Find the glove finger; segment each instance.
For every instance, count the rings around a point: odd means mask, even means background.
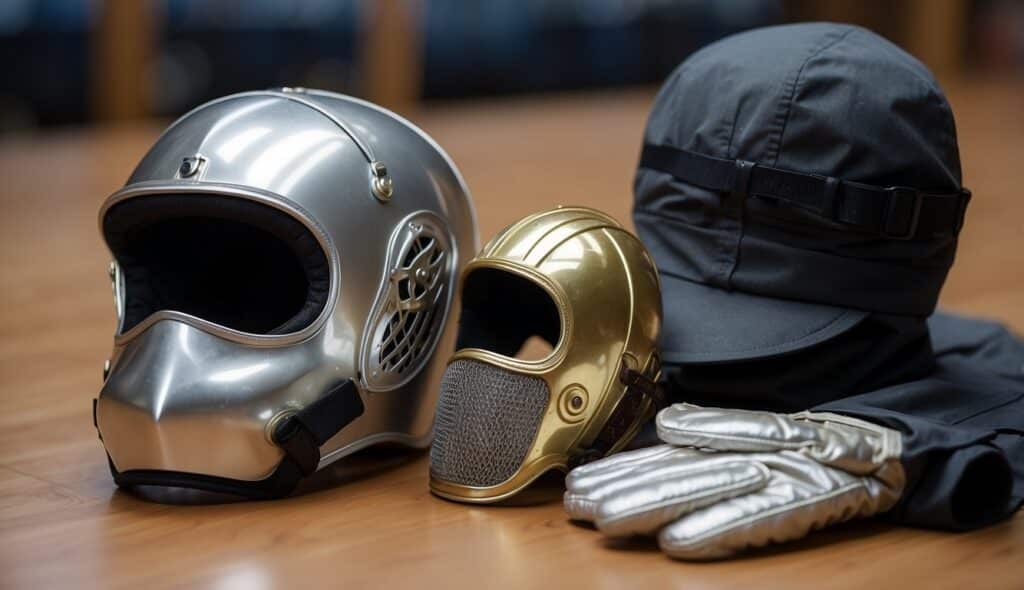
[[[564,507],[572,520],[592,521],[597,502],[610,485],[614,490],[614,482],[621,480],[629,474],[650,465],[661,465],[663,461],[670,464],[697,452],[689,449],[680,449],[667,445],[653,447],[617,454],[576,468],[567,475],[565,482]]]
[[[577,480],[585,480],[609,472],[613,472],[658,459],[672,453],[676,449],[670,445],[663,444],[636,450],[621,452],[574,468],[566,477],[566,486],[571,488]]]
[[[675,558],[691,560],[707,560],[728,557],[749,548],[794,540],[826,525],[873,513],[869,508],[873,505],[860,478],[849,477],[836,470],[839,480],[823,487],[819,481],[783,478],[775,471],[772,483],[760,491],[741,497],[734,498],[694,511],[662,529],[659,535],[659,545],[665,553]]]
[[[598,503],[594,521],[599,530],[611,536],[655,533],[659,528],[685,514],[720,501],[753,492],[764,487],[771,476],[766,467],[756,462],[726,457],[706,456],[656,469],[651,469],[620,481],[616,489],[606,491]]]
[[[768,452],[812,447],[821,440],[821,434],[814,423],[795,420],[786,415],[771,412],[698,407],[688,404],[675,404],[659,412],[656,423],[659,438],[668,444],[726,451],[751,452]]]

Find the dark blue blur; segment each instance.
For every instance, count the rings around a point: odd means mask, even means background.
[[[428,0],[409,4],[418,8],[424,43],[423,98],[434,99],[610,87],[660,81],[684,56],[701,46],[731,32],[781,21],[780,0],[462,0]],[[363,1],[352,0],[165,0],[153,2],[160,33],[150,73],[154,83],[152,114],[171,116],[211,98],[246,89],[284,85],[303,85],[359,94],[358,52]],[[99,18],[103,0],[1,0],[0,5],[0,54],[6,67],[0,85],[0,131],[90,122],[91,34]]]

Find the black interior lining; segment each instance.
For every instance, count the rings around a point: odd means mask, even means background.
[[[562,328],[557,306],[547,291],[528,279],[497,269],[482,268],[471,271],[465,278],[462,294],[462,306],[457,343],[457,348],[480,348],[510,357],[515,357],[530,336],[538,336],[556,349],[561,336]]]
[[[315,236],[298,220],[274,207],[239,197],[171,194],[132,197],[110,207],[103,219],[103,234],[122,272],[126,286],[123,331],[127,331],[153,313],[162,310],[180,311],[238,331],[257,334],[283,334],[298,331],[312,323],[325,306],[331,281],[328,259]]]

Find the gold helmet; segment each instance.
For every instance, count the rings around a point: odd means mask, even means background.
[[[462,310],[457,347],[443,377],[430,458],[430,486],[433,493],[452,500],[480,503],[500,501],[519,492],[547,470],[568,468],[619,450],[630,441],[659,405],[657,340],[662,319],[658,276],[651,257],[637,238],[608,215],[585,207],[561,207],[529,216],[501,231],[466,267],[462,275]],[[538,337],[551,346],[550,354],[536,360],[515,357],[530,337]]]

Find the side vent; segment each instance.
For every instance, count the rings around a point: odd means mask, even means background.
[[[409,216],[397,227],[389,244],[388,269],[367,327],[367,339],[361,357],[363,379],[369,391],[384,391],[401,387],[420,371],[435,347],[451,302],[453,254],[445,223],[435,215],[424,211]]]

